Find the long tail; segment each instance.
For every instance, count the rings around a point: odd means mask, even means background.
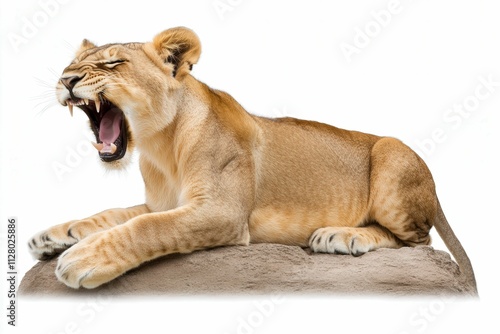
[[[473,268],[469,258],[466,252],[450,226],[446,218],[438,199],[438,209],[437,216],[434,223],[435,228],[449,250],[457,261],[461,272],[465,280],[466,284],[468,284],[473,291],[473,293],[477,296],[478,294],[475,276]]]

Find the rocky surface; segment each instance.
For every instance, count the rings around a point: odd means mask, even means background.
[[[111,282],[93,290],[80,289],[74,290],[59,282],[54,275],[57,259],[38,263],[26,274],[21,283],[19,293],[26,296],[59,295],[65,296],[80,295],[107,294],[128,296],[133,295],[194,295],[209,294],[214,295],[243,294],[247,295],[280,293],[288,294],[386,295],[393,296],[426,295],[472,295],[470,289],[461,282],[458,266],[446,252],[435,250],[431,247],[424,247],[393,249],[382,249],[356,257],[346,255],[316,254],[298,247],[270,244],[254,244],[249,246],[224,247],[187,254],[179,254],[167,256],[142,265]]]

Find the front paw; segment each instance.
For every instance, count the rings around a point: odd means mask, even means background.
[[[46,260],[51,258],[56,255],[61,253],[79,241],[77,238],[70,234],[68,228],[74,222],[69,222],[67,223],[55,226],[49,229],[38,233],[28,242],[29,251],[34,258],[38,260]]]
[[[94,288],[108,282],[124,273],[128,269],[129,265],[128,261],[124,260],[124,257],[119,255],[109,233],[106,231],[89,236],[71,248],[65,251],[59,258],[57,267],[55,272],[58,279],[68,286],[76,289],[80,287],[89,288]]]

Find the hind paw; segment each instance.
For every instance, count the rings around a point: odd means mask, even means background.
[[[357,233],[356,229],[341,227],[327,227],[325,228],[320,228],[313,233],[309,241],[310,248],[315,252],[339,254],[359,256],[373,249],[373,246],[370,242],[364,235]]]

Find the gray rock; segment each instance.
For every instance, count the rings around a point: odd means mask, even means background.
[[[187,254],[170,255],[144,264],[109,283],[92,290],[80,289],[74,290],[59,282],[54,275],[57,259],[38,263],[26,274],[21,283],[19,291],[21,295],[29,296],[56,295],[66,296],[83,295],[116,295],[120,296],[141,295],[191,295],[210,294],[215,295],[242,294],[247,295],[268,294],[375,295],[404,296],[413,295],[452,295],[473,296],[474,294],[462,281],[458,266],[450,257],[448,253],[426,246],[413,248],[407,247],[399,249],[381,249],[356,257],[346,255],[316,254],[299,247],[270,244],[253,244],[249,246],[224,247]]]

